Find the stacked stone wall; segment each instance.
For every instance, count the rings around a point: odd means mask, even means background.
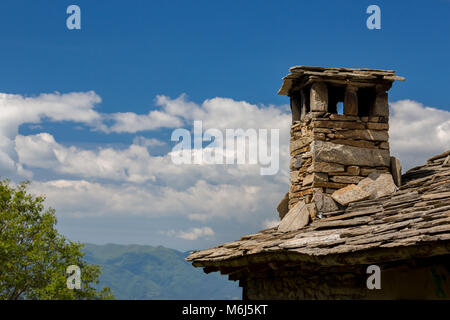
[[[289,208],[293,207],[298,201],[303,200],[309,203],[315,191],[331,194],[335,191],[351,184],[356,184],[373,172],[385,173],[390,171],[390,154],[389,150],[388,117],[378,116],[364,117],[318,112],[308,112],[301,121],[295,121],[291,127],[290,156],[291,154],[290,173]]]
[[[370,275],[366,272],[368,265],[358,265],[343,267],[339,270],[318,269],[314,272],[304,272],[299,266],[296,271],[289,271],[285,269],[278,270],[270,275],[261,275],[255,274],[241,283],[244,288],[244,299],[255,300],[295,300],[304,299],[309,300],[364,299],[450,299],[450,263],[443,257],[439,257],[412,261],[407,260],[395,267],[387,267],[380,265],[380,273],[381,289],[368,289],[367,280]]]

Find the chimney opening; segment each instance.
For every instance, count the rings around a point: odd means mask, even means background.
[[[311,86],[306,86],[308,87],[304,87],[302,90],[303,105],[305,112],[305,114],[310,112],[310,92]]]
[[[376,91],[375,87],[370,87],[366,88],[361,88],[357,91],[358,101],[358,116],[362,117],[364,116],[365,117],[370,115],[370,111],[375,102],[376,96]]]
[[[328,84],[328,98],[329,96],[328,102],[329,100],[328,112],[336,114],[344,114],[343,109],[343,105],[345,94],[345,87],[332,85]]]
[[[295,92],[294,91],[290,97],[290,105],[292,113],[292,123],[294,123],[296,121],[300,121],[301,119],[301,112],[302,104],[301,93],[298,91]]]

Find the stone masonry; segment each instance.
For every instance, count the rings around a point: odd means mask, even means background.
[[[290,188],[288,196],[288,209],[292,208],[299,201],[311,202],[315,193],[320,192],[331,195],[337,190],[353,184],[357,184],[372,172],[390,173],[392,160],[389,149],[389,112],[387,91],[391,88],[393,80],[405,80],[396,76],[394,71],[363,69],[307,67],[292,67],[279,93],[290,96],[292,115],[290,150]],[[343,112],[338,114],[338,103],[343,103]]]
[[[334,191],[352,184],[357,184],[372,172],[389,173],[390,160],[387,117],[361,117],[317,112],[306,115],[304,121],[295,121],[291,128],[290,156],[291,154],[290,173],[289,208],[301,199],[306,199],[306,203],[310,202],[313,191],[320,191],[331,195]]]

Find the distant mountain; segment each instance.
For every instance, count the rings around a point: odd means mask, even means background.
[[[237,282],[228,281],[226,276],[222,276],[217,273],[204,274],[202,269],[195,268],[189,263],[184,260],[189,254],[160,246],[156,247],[136,245],[119,245],[113,244],[101,245],[85,244],[84,250],[86,261],[91,264],[96,264],[102,266],[102,274],[100,278],[100,287],[109,286],[117,299],[143,300],[152,299],[240,299],[242,294]]]

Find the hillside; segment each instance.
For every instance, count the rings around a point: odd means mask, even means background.
[[[160,246],[156,247],[136,245],[118,245],[114,244],[100,245],[86,244],[84,248],[85,258],[88,263],[101,265],[102,273],[99,286],[107,286],[111,288],[116,298],[136,300],[149,299],[241,299],[241,291],[236,282],[228,281],[227,277],[216,274],[204,274],[202,270],[195,268],[183,259],[189,254]]]

